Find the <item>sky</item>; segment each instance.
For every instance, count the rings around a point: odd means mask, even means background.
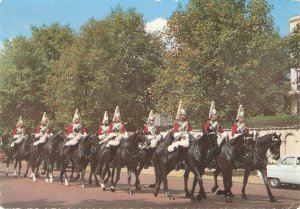
[[[54,22],[57,22],[61,25],[69,25],[75,32],[79,31],[81,26],[85,24],[92,16],[95,19],[103,19],[110,13],[112,8],[116,7],[118,4],[125,9],[134,7],[138,13],[142,14],[146,23],[146,30],[153,31],[162,29],[166,24],[167,20],[176,9],[179,3],[184,6],[190,1],[188,0],[0,0],[0,49],[2,49],[4,40],[10,39],[19,35],[30,37],[31,33],[30,29],[31,25],[36,26],[49,25]],[[267,0],[273,6],[272,15],[274,19],[275,25],[282,37],[288,35],[289,31],[289,18],[293,16],[300,15],[300,0]]]

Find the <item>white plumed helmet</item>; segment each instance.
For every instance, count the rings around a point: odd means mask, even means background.
[[[240,118],[238,117],[242,117],[243,119],[244,115],[244,110],[243,105],[240,105],[238,111],[236,119],[237,120]]]
[[[23,125],[23,121],[22,116],[20,116],[16,125],[17,126],[19,126]]]
[[[155,117],[154,112],[155,111],[151,110],[148,117],[148,124],[150,120],[155,120]]]
[[[209,112],[209,117],[210,119],[212,115],[217,115],[217,112],[215,108],[215,104],[213,100],[211,103],[211,104]]]
[[[79,109],[77,108],[74,114],[73,118],[73,122],[75,122],[75,119],[80,119],[78,120],[82,119],[80,117]]]
[[[45,122],[47,125],[49,121],[49,119],[46,114],[46,113],[45,111],[42,117],[41,122],[41,123]]]
[[[119,117],[121,119],[120,111],[119,106],[116,106],[113,118],[112,122],[113,121],[115,121],[116,117]]]
[[[109,120],[108,113],[109,112],[105,111],[102,122],[103,124],[107,121],[108,123]]]

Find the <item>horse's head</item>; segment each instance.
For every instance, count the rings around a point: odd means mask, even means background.
[[[57,142],[63,141],[66,137],[67,136],[65,132],[61,131],[57,132],[57,133],[53,135],[53,140]]]
[[[147,139],[146,135],[143,129],[140,129],[135,132],[136,136],[136,139],[138,143],[145,143],[149,146],[150,145],[150,141],[148,140]]]
[[[217,139],[218,137],[216,132],[213,132],[206,134],[207,136],[206,135],[207,139],[207,147],[208,153],[207,153],[208,155],[212,152],[218,148]]]
[[[280,158],[280,154],[281,138],[281,134],[277,135],[275,131],[275,133],[271,135],[273,136],[272,137],[270,147],[270,152],[272,153],[273,157],[271,157],[275,160],[278,160]]]

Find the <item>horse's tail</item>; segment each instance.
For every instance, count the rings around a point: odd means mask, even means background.
[[[216,194],[219,195],[225,195],[225,191],[223,190],[218,190]]]

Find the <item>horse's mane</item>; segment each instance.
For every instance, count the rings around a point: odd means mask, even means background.
[[[257,144],[262,144],[266,142],[271,139],[274,134],[275,133],[271,133],[269,134],[263,135],[265,136],[258,137],[257,142]]]

